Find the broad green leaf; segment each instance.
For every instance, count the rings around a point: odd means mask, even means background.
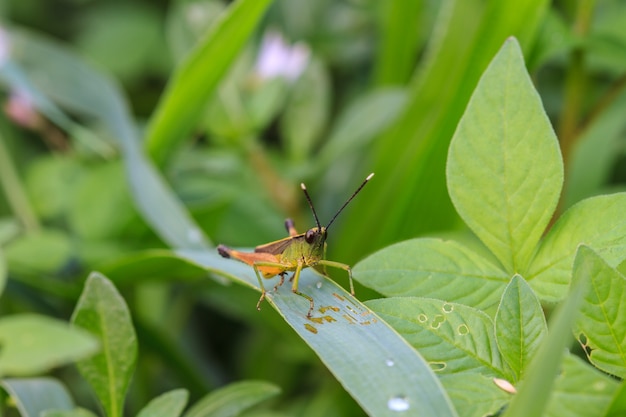
[[[61,410],[55,409],[51,410],[47,410],[41,413],[39,417],[99,417],[91,411],[83,408],[75,408],[71,410]]]
[[[274,385],[266,382],[258,381],[243,381],[234,383],[212,392],[201,399],[190,408],[184,415],[184,417],[232,417],[240,415],[241,412],[267,399],[277,395],[281,390]]]
[[[98,350],[98,344],[96,339],[86,332],[80,329],[71,328],[67,323],[43,316],[31,314],[23,314],[4,317],[0,320],[0,375],[11,375],[16,376],[43,373],[55,367],[85,358]]]
[[[150,156],[158,162],[163,162],[176,146],[193,127],[216,86],[239,52],[263,15],[272,0],[238,0],[232,3],[206,36],[187,57],[172,77],[162,98],[150,121],[147,134],[146,147]]]
[[[594,197],[581,201],[566,211],[559,219],[544,238],[533,261],[529,272],[525,277],[536,292],[541,300],[552,302],[561,300],[566,293],[571,277],[572,265],[577,248],[581,244],[587,245],[594,249],[608,264],[613,266],[623,260],[626,252],[626,193]]]
[[[92,273],[87,280],[82,294],[77,304],[72,317],[73,326],[87,330],[99,339],[102,349],[100,353],[87,360],[80,361],[77,365],[80,372],[93,388],[108,417],[121,417],[127,388],[134,370],[137,356],[137,341],[129,310],[124,300],[110,281],[99,273]]]
[[[572,339],[571,328],[583,299],[584,291],[587,284],[585,274],[580,274],[579,279],[573,281],[571,286],[569,295],[562,304],[556,309],[549,322],[548,333],[543,339],[537,351],[526,370],[524,378],[517,387],[518,391],[501,417],[521,417],[542,415],[548,405],[549,399],[567,347]],[[578,254],[575,261],[575,269],[585,266],[586,261],[585,257]]]
[[[38,232],[28,234],[24,234],[14,240],[6,247],[5,251],[7,262],[15,271],[20,271],[24,270],[39,273],[55,273],[62,269],[69,260],[72,254],[72,249],[70,237],[60,230],[43,229]]]
[[[584,256],[585,264],[579,270],[575,269],[573,275],[588,274],[589,287],[587,289],[575,327],[574,333],[584,348],[591,362],[600,369],[623,379],[626,378],[626,306],[622,304],[626,297],[626,278],[610,266],[590,248],[583,246],[579,249],[579,256]]]
[[[454,241],[428,238],[410,240],[389,246],[369,256],[354,266],[354,276],[358,281],[388,297],[401,296],[424,296],[456,302],[484,310],[497,304],[501,294],[509,279],[508,275],[497,265],[468,249],[463,245]]]
[[[29,200],[38,214],[44,218],[49,219],[60,218],[71,205],[71,197],[76,181],[81,178],[84,171],[79,162],[75,157],[67,155],[56,155],[39,158],[29,165],[26,174],[25,183],[29,196]]]
[[[41,413],[50,409],[71,410],[75,407],[73,401],[64,385],[59,381],[52,378],[43,377],[41,378],[17,379],[4,379],[0,381],[0,385],[8,392],[20,413],[21,417],[40,417]]]
[[[545,415],[547,417],[599,417],[606,416],[605,412],[611,401],[613,394],[617,392],[618,385],[615,380],[599,371],[581,359],[570,354],[565,356],[561,371],[555,382],[554,387]]]
[[[497,387],[492,377],[488,377],[477,373],[465,373],[441,375],[440,379],[457,410],[462,410],[463,417],[481,417],[491,415],[497,415],[497,412],[507,403],[512,395]]]
[[[127,184],[125,180],[123,166],[119,163],[111,163],[91,167],[91,169],[83,174],[76,185],[71,203],[68,208],[69,216],[69,222],[73,230],[81,237],[89,239],[102,239],[117,236],[136,216]]]
[[[525,67],[520,47],[514,39],[509,39],[485,71],[475,90],[450,144],[447,168],[447,181],[449,193],[458,213],[471,229],[496,256],[509,273],[524,273],[537,245],[556,207],[563,181],[563,167],[558,142]]]
[[[138,413],[137,417],[176,417],[180,416],[188,400],[189,392],[184,389],[176,389],[163,394],[153,399]]]
[[[547,333],[547,326],[542,308],[539,300],[525,280],[520,275],[515,275],[505,289],[495,317],[495,331],[497,343],[504,359],[512,370],[518,380],[522,377],[528,362],[532,358],[540,343]]]
[[[440,383],[426,362],[403,338],[365,306],[334,282],[307,269],[300,276],[299,290],[311,296],[316,304],[312,319],[307,319],[308,302],[290,291],[287,284],[267,294],[267,302],[276,308],[286,321],[315,352],[343,386],[370,416],[398,416],[394,408],[407,406],[411,409],[418,409],[426,415],[451,416],[457,415]],[[178,251],[181,256],[202,265],[209,270],[254,288],[258,289],[258,284],[252,268],[239,262],[222,258],[216,252]],[[265,287],[271,290],[278,280],[266,280]],[[250,309],[256,308],[251,302]]]
[[[430,364],[433,369],[443,374],[466,372],[473,372],[500,377],[509,376],[497,347],[492,320],[483,312],[467,306],[435,299],[412,297],[398,297],[368,301],[366,305],[370,307],[406,339]]]

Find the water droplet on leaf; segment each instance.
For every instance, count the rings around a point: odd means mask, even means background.
[[[410,407],[409,401],[404,396],[400,395],[392,397],[388,400],[387,405],[389,409],[389,410],[398,412],[407,411]]]

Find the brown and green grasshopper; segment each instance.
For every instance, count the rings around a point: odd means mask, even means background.
[[[257,305],[257,310],[266,296],[266,291],[262,281],[261,276],[266,279],[279,275],[280,280],[275,289],[282,285],[287,272],[294,271],[292,278],[292,292],[308,300],[311,305],[306,317],[310,317],[315,305],[312,297],[299,291],[298,286],[301,269],[308,267],[312,267],[324,275],[326,266],[343,269],[348,273],[351,294],[354,295],[354,289],[351,269],[349,265],[325,259],[327,232],[329,227],[348,204],[361,190],[374,175],[372,172],[336,213],[325,227],[321,225],[310,197],[304,184],[301,186],[315,219],[316,226],[303,233],[298,233],[291,218],[286,220],[285,225],[289,236],[285,238],[256,247],[253,253],[233,250],[223,245],[218,245],[217,250],[222,257],[233,258],[252,266],[257,277],[262,293]]]

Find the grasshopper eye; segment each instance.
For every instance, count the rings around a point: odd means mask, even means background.
[[[305,241],[310,244],[313,243],[314,240],[316,235],[317,235],[317,230],[315,229],[309,229],[305,234]]]

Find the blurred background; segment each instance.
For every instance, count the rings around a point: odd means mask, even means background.
[[[315,224],[298,183],[306,182],[322,223],[326,223],[370,171],[377,175],[331,227],[328,258],[350,264],[391,243],[410,238],[464,230],[445,189],[445,163],[448,144],[479,77],[507,37],[518,37],[528,68],[561,143],[567,176],[558,213],[585,197],[624,189],[626,166],[624,147],[626,96],[626,4],[622,1],[500,1],[368,0],[275,0],[253,35],[202,107],[197,123],[172,146],[156,148],[145,140],[140,144],[204,233],[215,243],[251,247],[285,237],[284,218],[293,217],[300,232]],[[100,107],[91,98],[108,96],[109,81],[123,92],[140,137],[144,136],[170,78],[193,51],[194,45],[211,31],[231,4],[215,0],[3,0],[0,4],[0,97],[4,109],[0,117],[0,243],[9,277],[0,305],[2,315],[31,311],[67,320],[70,316],[86,276],[95,269],[111,277],[131,308],[140,343],[139,363],[128,399],[128,413],[134,413],[163,390],[179,387],[190,389],[192,400],[228,382],[251,378],[272,381],[284,389],[280,399],[267,406],[274,415],[360,415],[364,414],[287,324],[267,305],[258,313],[254,307],[259,293],[238,285],[222,285],[195,268],[166,259],[157,250],[169,247],[142,214],[125,173],[125,149],[101,124]],[[20,80],[5,58],[12,53],[50,101],[64,110],[65,117],[37,112],[47,102],[34,93],[16,88]],[[79,404],[94,409],[94,400],[71,366],[56,372],[68,385]],[[365,299],[377,296],[357,284],[357,297]],[[63,84],[49,74],[71,74]],[[337,282],[348,285],[340,271]]]

